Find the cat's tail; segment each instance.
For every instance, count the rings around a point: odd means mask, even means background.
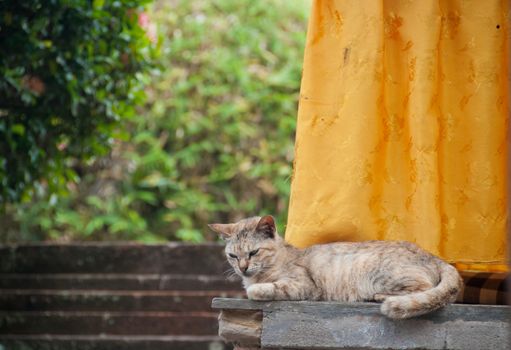
[[[440,274],[440,282],[434,287],[428,290],[399,296],[390,296],[386,298],[381,306],[381,312],[389,318],[398,319],[403,319],[417,316],[431,312],[455,301],[458,293],[460,290],[463,282],[457,270],[452,266],[443,262],[439,262]]]

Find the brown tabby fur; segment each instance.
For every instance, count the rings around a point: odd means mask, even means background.
[[[382,301],[381,312],[390,318],[399,319],[417,316],[436,310],[455,300],[461,286],[461,279],[455,268],[412,243],[403,241],[372,241],[356,243],[334,243],[317,245],[304,249],[298,249],[286,243],[276,232],[274,220],[271,216],[247,218],[233,224],[213,224],[209,226],[226,240],[225,252],[228,260],[236,273],[241,276],[249,298],[256,300],[320,300],[354,302],[359,301]]]

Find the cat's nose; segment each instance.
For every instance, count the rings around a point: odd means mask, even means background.
[[[241,261],[239,265],[239,268],[242,273],[245,273],[248,269],[248,263],[245,261]]]

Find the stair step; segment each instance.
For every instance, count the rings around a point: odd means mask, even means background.
[[[9,311],[149,311],[163,311],[178,312],[201,311],[211,311],[210,305],[212,300],[215,296],[243,298],[242,292],[230,291],[120,291],[98,290],[81,291],[57,290],[0,290],[0,310]]]
[[[179,274],[86,274],[0,274],[0,289],[53,289],[84,290],[90,289],[125,290],[241,290],[241,282],[237,279],[228,279],[222,275],[201,275]]]
[[[89,336],[79,335],[67,336],[63,335],[41,336],[30,335],[26,336],[19,335],[15,336],[0,336],[0,349],[11,350],[27,349],[62,350],[81,350],[85,349],[104,350],[170,350],[225,350],[232,349],[232,347],[224,344],[217,336],[124,336],[99,335]]]
[[[217,335],[217,313],[211,312],[189,312],[185,313],[173,312],[65,312],[47,311],[45,312],[0,312],[0,335],[29,334],[74,334],[89,335],[98,334],[121,335]]]
[[[229,267],[223,253],[223,246],[219,244],[204,244],[198,245],[175,243],[152,245],[133,243],[96,243],[64,244],[57,244],[53,243],[45,244],[7,245],[0,246],[0,273],[117,273],[164,274],[168,273],[183,274],[222,275]]]

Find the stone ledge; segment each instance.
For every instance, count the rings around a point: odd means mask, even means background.
[[[300,349],[479,349],[505,350],[511,348],[510,330],[511,307],[505,306],[454,304],[430,314],[407,320],[391,320],[380,314],[378,303],[352,303],[289,301],[259,302],[241,299],[214,298],[211,307],[222,310],[219,320],[219,334],[227,341],[246,346],[265,348]],[[247,334],[247,329],[253,329],[253,334]],[[240,333],[236,331],[239,327]]]

